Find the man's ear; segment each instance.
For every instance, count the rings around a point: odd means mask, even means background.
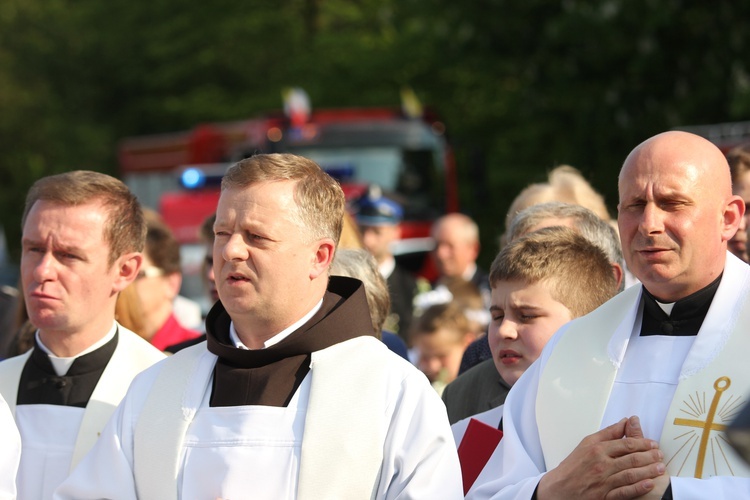
[[[738,230],[746,209],[743,199],[739,196],[733,195],[728,201],[724,209],[723,216],[722,239],[724,241],[730,240]]]
[[[616,280],[616,288],[618,291],[621,290],[621,286],[624,279],[624,271],[622,267],[619,263],[612,262],[611,264],[612,270]]]
[[[314,255],[310,272],[310,280],[315,279],[322,275],[326,275],[334,257],[336,248],[335,242],[331,239],[325,238],[316,242],[317,246],[317,249]]]
[[[143,264],[143,255],[139,252],[132,252],[130,253],[124,254],[117,259],[114,264],[116,272],[115,282],[113,284],[113,292],[118,293],[135,281]]]

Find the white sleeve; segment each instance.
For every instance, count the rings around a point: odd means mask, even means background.
[[[111,417],[94,446],[79,463],[68,478],[58,487],[53,498],[57,500],[79,500],[96,499],[137,500],[133,468],[133,448],[135,423],[148,395],[148,390],[162,364],[158,363],[135,377],[127,393]]]
[[[466,499],[530,499],[542,475],[546,470],[536,424],[535,404],[539,377],[539,360],[531,365],[516,383],[508,394],[503,410],[503,437],[490,459],[467,494]]]
[[[460,445],[469,423],[472,417],[467,417],[451,425],[451,429],[457,449]]]
[[[11,499],[16,499],[16,476],[20,460],[21,448],[21,439],[13,417],[9,409],[5,400],[0,395],[0,500]]]
[[[451,431],[444,404],[422,373],[415,369],[404,378],[401,391],[392,402],[388,412],[392,414],[388,427],[384,449],[384,459],[376,499],[421,499],[436,498],[448,500],[463,498],[462,481],[456,446]]]
[[[675,500],[702,500],[706,499],[719,500],[727,500],[745,498],[750,498],[750,478],[731,477],[723,476],[718,476],[705,479],[671,477],[672,491],[672,495]]]
[[[537,426],[536,405],[540,375],[556,343],[567,328],[563,326],[548,342],[538,360],[534,362],[512,387],[505,401],[503,411],[503,437],[490,459],[465,497],[472,500],[485,499],[522,499],[527,500],[531,498],[543,474],[547,471],[545,463]]]

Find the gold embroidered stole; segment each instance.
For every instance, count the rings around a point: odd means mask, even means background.
[[[750,348],[750,298],[745,270],[740,287],[730,286],[715,297],[719,311],[727,315],[716,321],[717,315],[710,312],[700,330],[713,329],[711,345],[696,342],[691,350],[701,349],[702,362],[696,364],[691,372],[682,374],[665,420],[660,442],[669,474],[673,476],[704,478],[715,476],[750,477],[750,469],[728,444],[724,431],[750,397],[750,363],[745,359]],[[623,292],[593,312],[573,322],[555,347],[541,374],[536,405],[537,423],[547,470],[554,468],[587,436],[599,430],[617,373],[617,367],[608,354],[608,346],[613,332],[632,331],[640,300],[641,286],[634,286]],[[736,295],[728,300],[727,289]],[[731,269],[728,265],[725,279],[732,280],[727,274]]]

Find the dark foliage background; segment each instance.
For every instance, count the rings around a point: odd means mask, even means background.
[[[616,175],[623,158],[634,145],[652,134],[678,126],[748,119],[750,111],[749,31],[741,23],[750,13],[750,2],[671,0],[523,0],[476,0],[468,3],[443,0],[307,0],[183,2],[179,1],[5,0],[0,4],[0,218],[12,251],[17,252],[24,192],[37,177],[77,167],[116,173],[116,143],[125,136],[189,129],[201,122],[247,118],[280,106],[282,87],[303,86],[315,107],[399,105],[399,89],[406,84],[443,116],[459,165],[462,209],[480,221],[484,243],[483,264],[492,260],[508,203],[526,183],[543,180],[548,170],[562,162],[578,167],[604,195],[613,214],[616,201]]]

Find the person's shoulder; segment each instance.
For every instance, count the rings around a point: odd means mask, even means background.
[[[399,336],[394,333],[387,331],[381,331],[382,338],[382,342],[393,352],[408,361],[408,349],[405,342]]]
[[[118,326],[118,348],[137,352],[138,355],[153,361],[157,361],[164,358],[165,354],[155,347],[150,343],[135,333],[119,324]]]
[[[482,361],[470,368],[460,375],[445,387],[447,391],[449,387],[453,387],[453,390],[461,390],[463,388],[475,385],[479,381],[484,381],[491,379],[494,384],[495,379],[502,380],[494,364],[494,362],[491,358]]]
[[[388,384],[406,384],[410,382],[418,381],[417,384],[424,382],[425,386],[434,391],[430,386],[425,375],[410,362],[392,351],[380,340],[371,336],[362,336],[342,342],[324,350],[334,354],[333,348],[339,352],[335,355],[343,355],[350,361],[350,365],[359,372],[363,371],[373,374],[378,373],[381,379]]]
[[[199,344],[202,342],[206,341],[206,334],[202,334],[197,337],[169,346],[164,351],[168,353],[175,354],[180,351],[192,346]]]
[[[166,356],[163,352],[161,359],[138,374],[135,378],[130,390],[143,391],[149,392],[153,384],[160,376],[167,366],[172,373],[184,373],[186,379],[191,374],[200,358],[205,355],[209,355],[214,356],[206,349],[205,343],[201,343],[181,350],[173,355]]]

